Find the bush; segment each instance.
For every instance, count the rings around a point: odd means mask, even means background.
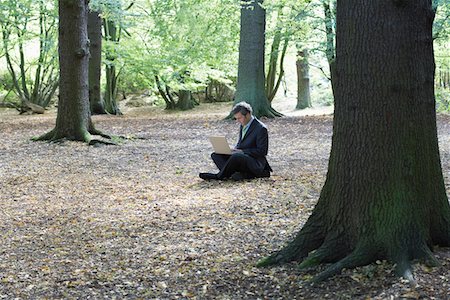
[[[439,112],[445,112],[450,113],[450,89],[446,88],[437,87],[435,91],[436,105],[436,110]]]

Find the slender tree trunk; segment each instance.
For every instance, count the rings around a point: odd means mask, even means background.
[[[27,77],[25,68],[25,56],[24,52],[23,45],[24,40],[23,35],[26,30],[26,22],[23,26],[23,29],[21,29],[17,28],[17,35],[19,40],[18,44],[19,54],[19,59],[20,61],[19,65],[20,69],[21,87],[23,91],[23,93],[27,101],[30,101],[30,94],[28,90],[26,79]]]
[[[252,1],[254,0],[241,1],[241,25],[239,53],[237,89],[234,103],[245,101],[252,105],[255,116],[260,117],[264,116],[269,117],[273,117],[281,115],[272,108],[269,103],[265,91],[264,51],[265,41],[265,10],[261,7],[262,0]]]
[[[166,85],[166,89],[163,88],[161,80],[160,80],[158,75],[155,75],[155,81],[160,95],[163,99],[165,101],[166,105],[165,109],[168,110],[170,110],[175,109],[176,105],[176,104],[170,96],[170,92],[168,87]],[[167,94],[166,92],[167,90]]]
[[[269,103],[271,104],[279,88],[282,81],[282,79],[284,75],[284,62],[289,42],[289,38],[286,34],[285,36],[283,46],[281,52],[281,56],[279,62],[279,73],[274,86],[270,93],[271,94],[267,94]]]
[[[296,109],[302,109],[306,108],[311,107],[310,86],[309,87],[310,80],[309,75],[308,52],[307,50],[298,51],[296,64],[297,70],[297,83],[298,88],[297,93],[297,102]]]
[[[325,18],[326,45],[326,55],[330,70],[330,75],[332,81],[333,79],[334,72],[335,52],[335,17],[336,19],[335,12],[336,0],[323,0],[323,6]]]
[[[40,35],[39,48],[39,52],[38,65],[36,69],[34,83],[32,90],[31,97],[31,102],[41,105],[44,99],[39,99],[39,91],[41,87],[41,72],[44,60],[44,55],[45,51],[44,49],[45,41],[44,39],[45,35],[44,24],[45,14],[44,5],[43,1],[39,1],[39,31]]]
[[[106,56],[107,61],[105,69],[106,82],[104,99],[105,107],[106,111],[111,114],[120,115],[122,114],[117,104],[117,78],[115,62],[116,56],[114,53],[108,53],[107,51]],[[105,35],[105,39],[115,43],[119,42],[118,30],[116,24],[112,21],[106,20],[104,21]]]
[[[301,268],[327,262],[335,263],[315,278],[322,280],[339,272],[344,268],[351,268],[370,263],[378,259],[387,259],[397,264],[397,273],[413,281],[410,263],[412,259],[422,259],[430,263],[437,263],[430,250],[433,245],[450,246],[450,208],[444,185],[438,146],[434,92],[434,62],[432,38],[432,25],[434,14],[430,0],[404,1],[357,0],[338,2],[337,15],[336,73],[333,81],[335,96],[335,109],[332,145],[326,181],[317,204],[311,216],[292,242],[275,254],[260,262],[260,266],[290,261],[302,261]]]
[[[101,94],[101,61],[102,39],[102,20],[98,12],[94,11],[89,11],[88,16],[88,36],[90,43],[89,75],[89,98],[91,113],[94,114],[106,114],[105,108]]]
[[[278,12],[276,28],[273,40],[271,47],[271,50],[269,58],[269,68],[266,79],[266,94],[268,98],[269,102],[271,102],[269,95],[271,95],[275,88],[275,84],[277,71],[277,67],[279,55],[279,51],[281,40],[281,25],[280,18],[282,15],[282,9],[279,9]]]
[[[20,99],[21,103],[25,102],[27,100],[21,89],[15,70],[13,66],[11,57],[10,52],[9,43],[8,43],[10,36],[11,33],[9,28],[6,27],[9,25],[3,24],[2,34],[3,42],[4,53],[8,70],[11,76],[13,83],[14,88],[16,91]]]

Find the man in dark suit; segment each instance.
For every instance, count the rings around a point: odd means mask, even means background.
[[[232,113],[237,121],[240,125],[239,140],[237,144],[233,150],[231,155],[212,153],[211,156],[214,162],[220,171],[216,174],[212,173],[199,173],[200,178],[207,180],[223,180],[231,177],[232,179],[237,180],[250,179],[258,177],[270,177],[271,168],[266,158],[268,151],[268,132],[266,126],[252,115],[252,107],[247,102],[241,102],[233,106]]]

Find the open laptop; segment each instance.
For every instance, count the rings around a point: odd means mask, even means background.
[[[231,149],[227,141],[225,136],[209,136],[210,141],[213,147],[215,153],[220,154],[226,154],[231,155],[232,153]]]

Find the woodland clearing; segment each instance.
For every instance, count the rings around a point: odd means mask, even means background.
[[[231,106],[227,104],[203,104],[191,111],[170,113],[156,108],[131,109],[123,116],[93,116],[96,127],[106,133],[128,137],[116,140],[120,145],[95,147],[75,142],[52,143],[32,142],[30,138],[44,133],[54,127],[55,114],[52,110],[43,115],[19,115],[11,110],[0,111],[0,188],[0,299],[450,299],[450,249],[435,249],[435,254],[443,266],[433,268],[417,263],[414,267],[417,285],[412,286],[394,275],[393,266],[383,261],[353,270],[347,270],[323,283],[311,284],[308,280],[325,266],[299,271],[294,264],[262,269],[253,267],[257,261],[283,246],[303,225],[314,207],[325,179],[332,132],[332,115],[294,116],[263,120],[269,127],[270,147],[268,159],[274,170],[272,177],[240,182],[207,182],[198,178],[198,172],[215,170],[209,157],[211,148],[206,137],[211,134],[226,134],[230,142],[235,140],[237,130],[235,122],[223,120]],[[441,114],[437,116],[441,159],[447,192],[450,196],[450,116]]]

